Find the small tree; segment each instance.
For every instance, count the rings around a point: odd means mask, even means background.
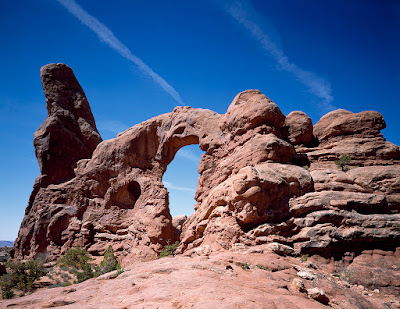
[[[347,154],[342,154],[340,158],[339,159],[335,161],[335,163],[338,169],[340,169],[345,172],[349,170],[349,167],[347,166],[350,162],[351,160],[351,156]]]
[[[85,281],[94,277],[94,274],[91,265],[88,263],[86,263],[83,267],[82,272],[78,272],[76,273],[77,277],[77,283],[81,283],[81,282]]]
[[[109,246],[106,251],[105,251],[103,260],[101,261],[100,266],[95,267],[95,276],[99,276],[101,275],[121,268],[121,266],[118,261],[113,252],[112,246],[110,244]]]

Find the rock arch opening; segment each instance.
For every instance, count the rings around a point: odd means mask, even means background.
[[[163,184],[168,189],[169,201],[169,208],[171,216],[175,217],[179,215],[185,215],[188,217],[194,212],[194,208],[196,201],[194,198],[198,183],[199,174],[198,169],[199,163],[201,156],[204,152],[200,150],[198,144],[184,146],[177,152],[172,162],[168,166],[166,171],[163,176]]]

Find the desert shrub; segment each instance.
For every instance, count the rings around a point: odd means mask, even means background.
[[[72,248],[68,249],[66,253],[57,263],[62,267],[68,267],[83,270],[86,264],[92,259],[87,251],[79,247],[75,247],[77,248]]]
[[[81,248],[77,248],[69,249],[66,253],[58,262],[61,269],[72,271],[76,275],[77,279],[74,283],[79,283],[87,280],[115,270],[122,269],[118,261],[113,252],[112,246],[110,244],[104,254],[104,257],[100,264],[101,265],[92,265],[88,262],[92,260],[92,259],[87,251]],[[64,280],[66,279],[66,275],[61,275]]]
[[[76,273],[77,277],[77,283],[81,283],[81,282],[85,281],[94,277],[94,273],[92,269],[92,266],[88,263],[86,263],[83,268],[82,271],[83,272],[78,272]]]
[[[35,281],[46,274],[44,264],[44,260],[35,259],[29,261],[25,263],[18,261],[11,261],[6,263],[6,265],[10,270],[10,272],[0,277],[0,285],[2,292],[2,298],[12,298],[14,295],[12,289],[15,288],[25,292],[31,292],[33,289],[33,285]]]
[[[177,241],[173,244],[170,244],[164,247],[162,251],[160,253],[158,257],[160,258],[172,255],[174,255],[174,254],[176,250],[179,245],[179,241]]]
[[[11,289],[6,289],[8,290],[2,291],[2,298],[5,299],[10,299],[14,297],[15,296],[14,293]]]
[[[11,268],[11,279],[15,282],[15,286],[22,291],[29,292],[33,290],[33,284],[36,279],[38,279],[46,274],[44,264],[44,260],[38,259],[33,259],[25,263],[18,261],[12,262],[7,262],[7,267]]]
[[[301,262],[306,262],[308,259],[309,255],[307,254],[303,254],[300,258]]]
[[[88,262],[92,260],[92,259],[87,251],[79,247],[75,247],[77,248],[72,248],[68,249],[65,255],[57,262],[61,269],[66,270],[73,273],[78,277],[75,283],[79,283],[94,277],[94,273],[92,269],[92,265]],[[65,275],[61,277],[65,280]]]
[[[5,299],[13,298],[14,296],[14,294],[12,290],[11,289],[15,287],[16,281],[15,283],[15,278],[12,273],[8,273],[3,275],[0,277],[0,287],[2,291],[2,298]]]
[[[351,269],[345,268],[342,273],[341,278],[351,284],[353,280],[353,271],[349,270]]]
[[[119,268],[116,273],[116,276],[118,276],[125,272],[125,269],[121,268]]]
[[[99,266],[95,266],[95,275],[96,277],[112,271],[121,269],[121,266],[118,261],[113,252],[112,246],[110,244],[104,254],[104,257]]]
[[[339,159],[335,161],[337,168],[343,171],[348,171],[349,169],[349,167],[347,166],[351,161],[351,156],[347,154],[343,154]]]
[[[71,279],[71,276],[67,273],[61,273],[60,276],[62,279],[67,281]]]
[[[242,265],[242,269],[246,270],[250,270],[250,264],[245,263],[245,264]]]

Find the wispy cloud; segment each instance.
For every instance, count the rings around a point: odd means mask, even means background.
[[[195,189],[179,186],[177,186],[170,182],[164,181],[163,182],[164,186],[166,187],[170,190],[175,190],[179,191],[188,192],[194,193],[196,191]]]
[[[324,112],[330,111],[337,108],[330,103],[333,101],[333,97],[330,83],[312,72],[305,70],[289,60],[288,56],[284,52],[270,37],[268,33],[257,24],[251,16],[251,12],[253,8],[250,0],[242,0],[240,1],[234,1],[224,7],[230,16],[231,15],[233,19],[245,28],[254,39],[260,43],[262,47],[276,62],[280,69],[293,74],[303,85],[307,87],[308,91],[321,100],[320,107]]]
[[[103,42],[120,54],[120,55],[129,60],[137,66],[144,75],[148,76],[180,104],[184,105],[182,100],[179,94],[169,83],[156,73],[145,63],[131,52],[124,44],[117,39],[110,29],[94,17],[88,13],[78,4],[73,0],[56,0],[62,5],[73,15],[81,21],[81,23],[90,28],[99,38]]]
[[[200,157],[195,154],[191,151],[183,149],[181,149],[177,152],[177,156],[187,159],[193,162],[197,165],[199,164],[200,158]]]
[[[124,131],[128,129],[130,127],[129,126],[121,122],[112,120],[100,120],[95,123],[97,123],[97,127],[99,130],[100,131],[104,131],[110,133],[115,134],[115,135]]]

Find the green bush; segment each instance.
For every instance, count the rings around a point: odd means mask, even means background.
[[[14,294],[12,290],[11,289],[15,287],[16,283],[15,281],[15,277],[12,273],[9,273],[5,274],[0,277],[0,285],[2,292],[2,298],[5,299],[13,298]]]
[[[250,266],[252,265],[246,263],[242,265],[242,269],[246,270],[250,270]]]
[[[5,299],[10,299],[14,297],[15,296],[13,291],[10,289],[3,291],[2,294],[2,298]]]
[[[88,263],[86,263],[83,267],[83,268],[82,272],[78,272],[76,273],[77,277],[77,283],[81,283],[81,282],[85,281],[94,277],[94,273],[92,269],[92,266]]]
[[[307,254],[303,254],[300,258],[301,262],[306,262],[308,259],[309,255]]]
[[[87,251],[79,247],[75,247],[77,248],[72,248],[68,249],[66,253],[57,263],[62,267],[69,267],[83,270],[86,266],[91,259],[92,261],[92,259]]]
[[[39,259],[30,260],[25,263],[18,261],[11,261],[6,263],[6,265],[10,270],[10,272],[0,277],[0,285],[2,292],[2,298],[12,298],[14,295],[12,289],[15,288],[25,292],[30,292],[34,289],[33,285],[35,281],[46,274],[44,264],[44,260]]]
[[[173,244],[172,244],[165,246],[161,252],[160,253],[158,257],[160,258],[172,255],[174,255],[174,254],[176,250],[179,245],[179,241],[177,241]]]
[[[92,260],[88,252],[82,248],[78,247],[68,249],[66,253],[57,263],[62,269],[66,269],[70,271],[76,275],[77,279],[74,283],[79,283],[94,277],[94,273],[91,266],[88,262]]]
[[[118,261],[113,252],[112,246],[110,244],[109,246],[105,253],[104,252],[104,257],[100,264],[100,266],[96,266],[95,269],[95,274],[94,274],[96,277],[112,271],[121,269],[121,266]]]
[[[80,283],[94,277],[96,277],[115,270],[122,269],[118,261],[113,252],[112,246],[110,244],[105,252],[104,257],[100,264],[101,265],[92,265],[88,262],[92,260],[92,259],[87,251],[81,248],[75,248],[69,249],[66,253],[57,263],[62,267],[68,267],[73,269],[73,273],[78,277],[75,283]]]
[[[346,172],[347,170],[348,172],[349,168],[347,165],[351,162],[351,156],[347,154],[343,154],[339,159],[335,161],[335,163],[338,169],[339,169]]]
[[[125,269],[121,268],[119,268],[116,273],[116,276],[118,276],[125,272]]]

